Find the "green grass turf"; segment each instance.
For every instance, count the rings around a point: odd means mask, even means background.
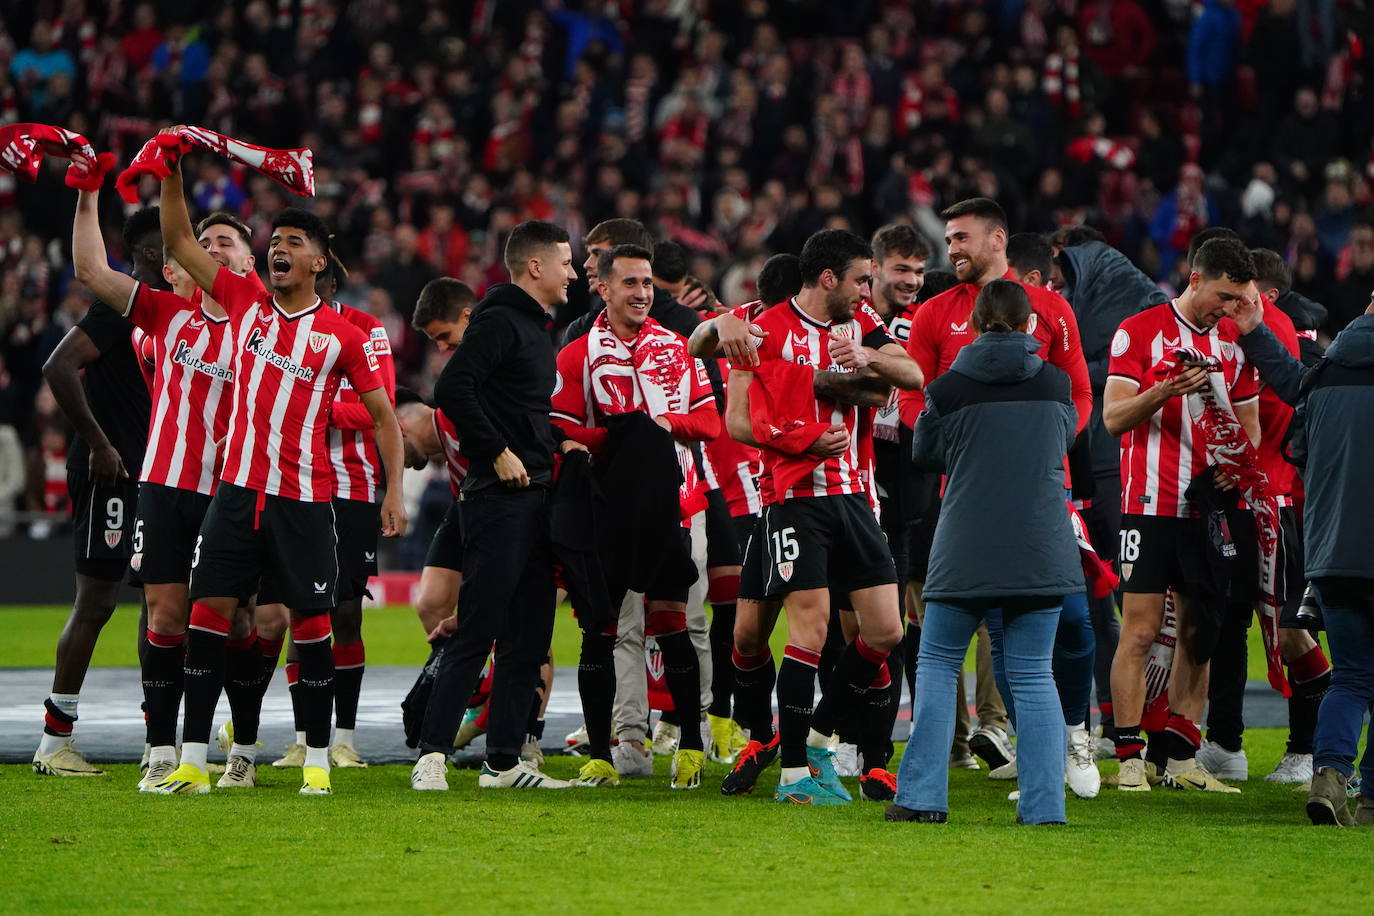
[[[0,606],[0,630],[5,636],[0,642],[0,667],[52,667],[57,639],[69,614],[70,608],[51,606]],[[390,606],[365,610],[363,633],[367,647],[367,661],[373,665],[422,665],[427,655],[419,624],[409,606]],[[136,640],[138,608],[131,606],[121,606],[103,632],[92,661],[93,666],[137,666]],[[576,664],[580,648],[580,633],[567,605],[562,605],[557,612],[552,647],[556,665],[571,666]],[[1266,676],[1257,623],[1249,629],[1249,679],[1263,680]],[[773,654],[781,659],[786,638],[785,627],[780,625],[773,634]]]
[[[1007,784],[967,770],[951,774],[951,822],[947,825],[885,824],[880,805],[857,801],[846,807],[806,810],[772,803],[773,769],[752,798],[726,799],[716,792],[722,768],[712,767],[700,792],[668,791],[665,758],[658,758],[656,778],[608,790],[500,792],[476,789],[474,772],[451,773],[449,793],[411,793],[405,766],[334,772],[334,797],[298,797],[299,773],[263,767],[257,791],[170,798],[135,795],[135,767],[113,766],[105,779],[40,779],[21,766],[0,766],[0,897],[7,912],[222,911],[232,903],[267,912],[310,905],[340,912],[422,912],[506,908],[522,912],[640,910],[653,904],[667,912],[765,912],[792,905],[813,912],[1106,910],[1128,899],[1131,912],[1342,912],[1362,909],[1358,880],[1374,855],[1374,830],[1317,829],[1307,824],[1301,792],[1252,779],[1238,796],[1156,791],[1127,795],[1108,789],[1096,800],[1068,799],[1069,828],[1016,828]],[[1263,775],[1283,751],[1278,730],[1247,731],[1252,773]],[[555,776],[572,777],[578,761],[552,757],[547,768]]]

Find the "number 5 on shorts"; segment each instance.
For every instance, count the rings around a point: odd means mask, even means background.
[[[795,527],[788,527],[772,534],[775,562],[779,563],[796,560],[799,555],[799,545],[795,537]]]

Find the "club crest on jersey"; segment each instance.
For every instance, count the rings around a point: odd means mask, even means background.
[[[794,571],[794,561],[784,561],[777,564],[777,570],[780,577],[785,581],[790,581]]]
[[[317,353],[321,352],[328,346],[332,339],[332,335],[321,332],[311,332],[309,335],[309,346],[311,351]]]
[[[122,530],[118,529],[104,531],[104,538],[107,545],[110,549],[115,549],[122,539]]]
[[[1223,340],[1220,344],[1220,350],[1222,358],[1229,361],[1235,359],[1235,344]]]
[[[1037,326],[1037,314],[1032,310],[1027,322],[1026,333],[1033,334]]]

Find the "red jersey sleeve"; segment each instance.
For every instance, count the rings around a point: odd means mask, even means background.
[[[386,390],[389,401],[394,405],[395,401],[396,379],[394,362],[385,328],[378,324],[365,333],[369,334],[367,342],[375,359],[382,385]],[[332,407],[330,425],[339,429],[360,430],[373,428],[373,420],[365,405],[353,400],[344,400],[344,391],[339,392]]]
[[[153,289],[139,282],[131,299],[131,307],[127,316],[134,325],[149,335],[159,337],[165,333],[172,319],[178,312],[197,308],[196,304],[169,291]]]
[[[264,292],[261,282],[254,279],[239,276],[224,266],[220,266],[210,293],[211,297],[222,306],[232,319],[252,309]]]
[[[685,414],[666,414],[665,419],[669,422],[674,438],[683,441],[704,441],[714,439],[719,435],[721,427],[720,416],[716,408],[708,377],[702,361],[693,359],[694,369],[691,391],[689,412]]]
[[[1134,383],[1139,388],[1151,366],[1148,361],[1149,355],[1144,335],[1133,328],[1129,320],[1119,327],[1111,342],[1108,379],[1117,378]]]
[[[551,399],[551,421],[561,431],[565,438],[580,442],[593,451],[599,451],[604,444],[607,434],[605,428],[591,427],[588,408],[588,400],[583,381],[587,354],[585,336],[563,348],[557,355],[554,390]]]
[[[377,360],[373,354],[371,344],[363,333],[353,325],[345,323],[338,335],[341,345],[338,363],[341,370],[356,392],[360,395],[382,387]]]
[[[1065,372],[1070,378],[1072,398],[1077,412],[1077,432],[1081,432],[1089,421],[1093,404],[1093,393],[1075,317],[1068,303],[1055,293],[1049,293],[1044,298],[1049,305],[1050,337],[1048,361]]]
[[[1239,406],[1255,401],[1258,397],[1258,383],[1256,369],[1246,361],[1239,369],[1236,380],[1230,390],[1230,397],[1233,406]]]
[[[887,327],[869,304],[863,304],[855,314],[859,325],[859,339],[863,346],[876,350],[888,344],[897,343],[891,335]]]
[[[921,370],[923,379],[927,385],[936,377],[938,358],[936,347],[936,324],[928,303],[917,309],[911,323],[906,349],[909,356],[916,361]],[[921,388],[913,391],[901,390],[897,392],[900,423],[910,429],[924,406],[924,397]]]

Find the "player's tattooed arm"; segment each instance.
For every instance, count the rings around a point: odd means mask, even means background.
[[[871,367],[866,367],[853,372],[839,372],[831,370],[820,370],[813,375],[813,389],[816,395],[837,403],[866,407],[881,408],[887,404],[893,387]]]

